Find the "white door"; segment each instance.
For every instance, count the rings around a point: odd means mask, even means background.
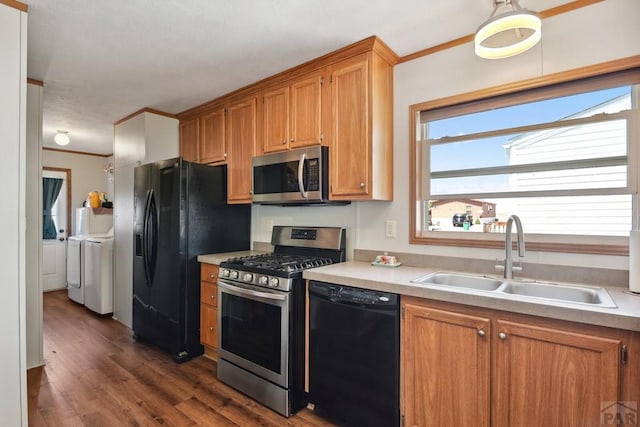
[[[47,170],[46,168],[43,172],[43,178],[55,178],[63,180],[61,188],[57,198],[51,209],[51,213],[56,229],[56,237],[51,239],[43,239],[42,261],[43,291],[49,291],[67,288],[66,271],[66,260],[68,213],[67,214],[68,182],[67,171]]]

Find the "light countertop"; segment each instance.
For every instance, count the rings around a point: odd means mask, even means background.
[[[249,256],[267,253],[267,252],[255,250],[244,250],[246,251],[241,251],[221,253],[210,254],[200,255],[197,257],[197,261],[203,263],[218,265],[222,262],[230,258],[234,258],[238,257]]]
[[[396,268],[372,266],[370,262],[349,261],[332,265],[305,270],[302,276],[306,279],[326,282],[342,285],[382,291],[455,303],[577,322],[636,331],[640,331],[640,296],[625,293],[626,288],[605,287],[619,308],[608,308],[549,300],[536,301],[532,299],[524,300],[517,296],[485,291],[427,286],[410,281],[430,273],[441,270],[431,268],[402,266]]]

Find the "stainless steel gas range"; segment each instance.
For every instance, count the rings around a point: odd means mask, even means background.
[[[218,373],[219,379],[285,416],[289,416],[306,405],[307,397],[304,391],[305,289],[302,273],[304,269],[345,261],[345,229],[334,227],[304,227],[274,226],[271,242],[274,247],[274,253],[238,258],[233,258],[221,263],[218,287],[219,320]]]

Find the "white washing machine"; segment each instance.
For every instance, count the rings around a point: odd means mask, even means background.
[[[99,237],[88,237],[85,241],[85,261],[84,259],[85,271],[84,305],[93,311],[100,314],[113,313],[113,275],[112,271],[113,241],[112,237],[103,238]]]
[[[85,282],[85,260],[86,240],[90,238],[113,238],[112,232],[107,234],[84,235],[78,236],[72,236],[68,238],[67,249],[67,279],[68,297],[72,300],[80,304],[84,304]]]
[[[112,230],[113,224],[112,214],[95,214],[93,209],[89,208],[76,208],[76,235],[69,237],[67,247],[67,279],[68,297],[72,300],[80,304],[84,304],[85,286],[85,243],[88,238],[113,238],[113,232]]]

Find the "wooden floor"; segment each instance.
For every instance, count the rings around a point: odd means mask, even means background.
[[[216,380],[216,363],[202,357],[178,365],[167,355],[151,347],[134,341],[130,329],[108,317],[100,317],[68,299],[65,291],[44,293],[44,355],[46,366],[28,371],[29,426],[145,426],[149,425],[180,426],[331,426],[306,408],[290,418],[285,418]]]

